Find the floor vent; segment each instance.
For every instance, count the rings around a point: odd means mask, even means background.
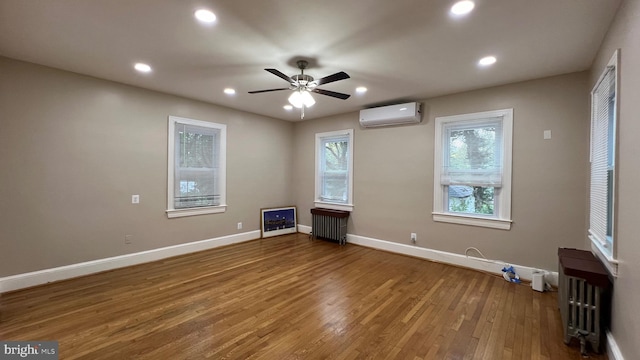
[[[311,209],[312,219],[312,231],[311,235],[315,238],[321,238],[336,241],[341,245],[345,245],[347,236],[347,222],[350,212],[345,211],[317,208]]]

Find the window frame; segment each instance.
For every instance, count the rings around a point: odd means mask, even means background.
[[[594,149],[594,139],[595,123],[597,116],[596,101],[594,100],[601,84],[610,70],[614,71],[613,79],[614,83],[613,88],[613,110],[611,114],[613,117],[613,125],[612,134],[607,134],[607,141],[610,141],[609,135],[612,135],[612,146],[608,146],[608,151],[612,150],[612,153],[607,152],[607,159],[610,155],[613,165],[612,167],[611,194],[607,194],[611,202],[611,218],[607,220],[606,227],[611,226],[611,237],[608,236],[604,244],[592,233],[592,213],[594,209],[592,202],[592,175],[590,169],[589,212],[589,220],[588,237],[591,244],[592,251],[605,265],[613,276],[617,276],[618,270],[616,231],[617,188],[618,170],[616,164],[618,157],[619,99],[620,99],[620,70],[619,72],[620,61],[619,50],[616,50],[603,70],[591,91],[591,121],[590,144],[590,167],[592,166]],[[611,109],[611,105],[608,101],[607,109]],[[607,171],[610,171],[609,166],[607,163]]]
[[[225,212],[227,207],[226,198],[226,125],[222,124],[180,117],[174,116],[168,116],[168,140],[167,205],[166,213],[168,218],[172,218]],[[175,128],[176,124],[182,124],[220,130],[220,138],[218,150],[218,160],[219,166],[218,171],[217,184],[220,194],[219,205],[214,206],[196,207],[179,209],[175,209],[174,201],[175,171]]]
[[[434,221],[507,230],[510,230],[512,221],[511,217],[512,159],[513,127],[513,108],[496,110],[448,116],[436,117],[435,122],[434,157],[434,199],[432,216]],[[497,118],[501,119],[502,127],[502,184],[499,190],[494,190],[494,215],[487,215],[452,212],[445,206],[445,202],[448,198],[448,194],[445,194],[445,185],[441,184],[442,167],[445,161],[443,156],[449,151],[444,149],[445,127],[453,123],[468,124],[486,124],[488,120]]]
[[[336,210],[353,211],[354,206],[353,201],[353,177],[354,129],[347,129],[343,130],[319,133],[315,133],[315,181],[314,204],[317,208],[318,207]],[[348,138],[348,177],[348,181],[347,198],[346,203],[328,201],[321,198],[322,192],[322,181],[320,178],[321,170],[322,148],[323,140],[329,138],[346,135]]]

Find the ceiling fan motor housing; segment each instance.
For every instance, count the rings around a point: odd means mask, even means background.
[[[313,81],[314,79],[313,77],[305,74],[299,74],[291,77],[294,81],[303,86],[307,85]]]

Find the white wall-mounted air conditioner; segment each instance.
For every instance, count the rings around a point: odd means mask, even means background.
[[[422,113],[421,108],[421,104],[416,102],[407,103],[380,107],[361,110],[359,121],[362,127],[374,127],[394,125],[416,123],[420,123]]]

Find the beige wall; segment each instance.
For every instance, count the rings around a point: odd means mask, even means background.
[[[287,122],[250,114],[208,104],[12,60],[0,58],[0,277],[243,232],[259,229],[259,208],[293,203],[290,169],[293,125]],[[173,219],[166,218],[167,178],[167,115],[173,115],[228,124],[227,195],[228,209],[226,213]],[[141,194],[141,204],[131,205],[131,194]],[[133,235],[133,244],[124,245],[124,234]],[[236,230],[236,222],[244,222],[244,230]]]
[[[637,359],[640,353],[640,313],[637,308],[640,303],[640,238],[637,231],[640,199],[638,188],[640,181],[640,163],[638,159],[640,152],[640,142],[637,138],[640,134],[640,103],[638,99],[640,92],[640,0],[627,0],[622,4],[602,45],[592,68],[590,87],[594,85],[615,50],[621,49],[620,81],[618,132],[619,136],[617,166],[618,174],[616,232],[617,255],[619,262],[619,277],[614,281],[612,325],[612,333],[625,359]]]
[[[409,244],[411,231],[418,234],[417,246],[461,254],[470,246],[478,247],[487,257],[517,264],[552,270],[557,270],[557,247],[583,247],[587,229],[585,216],[588,168],[589,106],[588,73],[582,72],[435,98],[424,101],[427,112],[422,124],[368,129],[359,128],[357,112],[321,119],[296,123],[294,131],[294,183],[300,223],[311,225],[309,210],[313,206],[314,182],[314,133],[354,127],[354,208],[348,226],[348,233],[384,240]],[[434,222],[431,217],[433,206],[433,149],[435,117],[499,109],[514,108],[512,229],[508,231]],[[543,130],[552,129],[552,140],[543,140]]]

